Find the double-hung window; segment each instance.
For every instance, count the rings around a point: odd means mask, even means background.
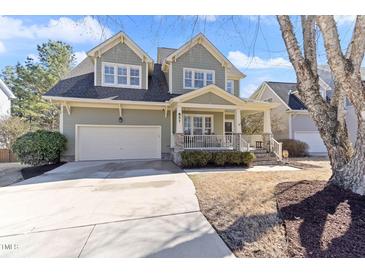
[[[103,78],[102,76],[103,81],[103,85],[120,87],[133,88],[141,88],[141,66],[122,64],[107,63],[103,63]]]
[[[211,115],[184,115],[184,134],[187,135],[209,135],[213,134],[213,116]]]
[[[114,70],[114,66],[105,65],[104,68],[104,82],[107,84],[114,84],[115,73]]]
[[[183,73],[184,79],[183,83],[184,85],[184,89],[194,89],[201,88],[208,85],[216,83],[215,82],[215,75],[214,71],[210,70],[202,70],[196,69],[184,68],[184,72]]]
[[[232,94],[233,94],[234,90],[234,81],[232,80],[227,80],[226,87],[226,91]]]

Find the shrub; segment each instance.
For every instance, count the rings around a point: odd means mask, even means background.
[[[237,151],[233,151],[231,152],[227,152],[226,154],[227,156],[226,163],[230,165],[240,165],[242,162],[242,152]]]
[[[34,132],[29,132],[16,139],[16,140],[12,147],[13,151],[17,156],[20,161],[25,164],[29,164],[35,166],[45,164],[55,163],[59,163],[61,154],[66,148],[66,137],[58,132],[55,132],[43,130],[38,130]]]
[[[242,160],[243,164],[247,166],[251,166],[253,162],[256,158],[255,154],[250,152],[243,152],[242,155]]]
[[[213,155],[209,152],[201,151],[183,151],[181,154],[182,161],[182,165],[185,167],[203,167],[207,165],[210,160],[212,156]]]
[[[289,153],[289,157],[300,157],[307,156],[308,154],[308,145],[305,143],[301,141],[292,139],[281,139],[283,140],[279,140],[279,142],[282,142],[282,146],[283,150],[287,150]]]
[[[212,159],[214,165],[219,166],[224,166],[226,162],[228,157],[227,158],[227,154],[230,152],[213,152]]]

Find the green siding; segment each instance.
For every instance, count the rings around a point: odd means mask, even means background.
[[[136,65],[141,66],[142,70],[141,76],[142,84],[142,89],[146,89],[146,63],[143,63],[140,57],[132,50],[125,44],[120,43],[115,46],[107,51],[103,54],[102,54],[100,58],[97,58],[96,73],[97,77],[96,78],[96,85],[98,86],[102,85],[102,62],[106,62],[123,64]]]
[[[123,118],[124,120],[122,124],[118,122],[119,114],[119,109],[100,108],[72,107],[70,116],[64,109],[63,118],[63,133],[67,138],[68,141],[67,146],[67,150],[63,155],[67,157],[74,157],[75,151],[75,125],[78,124],[111,125],[161,125],[161,149],[162,153],[170,153],[170,120],[169,113],[165,119],[165,113],[161,110],[137,110],[123,109]]]
[[[220,62],[212,55],[209,52],[204,46],[198,44],[193,47],[187,52],[181,56],[174,62],[172,64],[172,93],[186,93],[192,90],[190,89],[183,89],[183,69],[186,68],[202,69],[215,71],[215,85],[225,90],[225,70],[222,66]]]
[[[232,103],[210,92],[209,92],[199,96],[198,96],[190,100],[186,101],[186,103],[190,103],[207,104],[226,105],[233,105]]]

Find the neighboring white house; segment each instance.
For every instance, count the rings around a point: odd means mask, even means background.
[[[315,125],[308,112],[306,107],[298,95],[297,88],[297,83],[275,82],[266,81],[249,97],[252,99],[268,102],[278,103],[280,105],[271,111],[272,118],[279,119],[283,126],[278,130],[273,130],[274,139],[294,139],[302,141],[309,145],[309,153],[312,155],[323,155],[327,154],[326,148]],[[331,97],[334,89],[334,85],[331,74],[328,66],[318,66],[320,91],[323,97],[328,101]],[[351,141],[354,142],[356,138],[357,128],[356,114],[352,106],[348,100],[345,107],[346,111],[346,121]],[[361,74],[365,74],[363,70]]]
[[[10,116],[11,112],[10,113],[11,107],[11,100],[15,98],[14,94],[12,92],[0,78],[0,118]]]

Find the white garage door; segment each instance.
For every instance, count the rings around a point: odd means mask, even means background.
[[[161,126],[119,126],[89,125],[76,125],[76,160],[103,160],[126,159],[161,159]]]
[[[308,152],[311,153],[326,153],[327,151],[322,139],[321,138],[319,133],[317,132],[307,131],[309,132],[303,131],[296,131],[294,134],[294,139],[307,143],[309,147]]]

